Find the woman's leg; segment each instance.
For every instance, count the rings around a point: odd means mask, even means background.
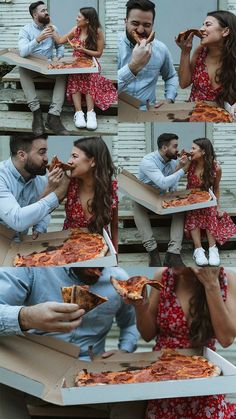
[[[216,240],[208,230],[206,230],[206,232],[209,244],[209,265],[212,266],[219,266],[220,264],[220,259],[218,249],[216,246]]]
[[[198,266],[204,266],[208,265],[208,260],[205,255],[205,251],[202,247],[201,242],[201,232],[199,228],[196,228],[190,231],[190,232],[194,245],[195,249],[193,254],[193,258]]]
[[[93,110],[94,110],[94,101],[92,97],[90,96],[92,95],[86,94],[86,98],[87,110],[89,112]]]
[[[206,230],[207,237],[208,239],[209,247],[212,247],[216,245],[216,241],[212,235],[209,231],[210,230]]]
[[[72,97],[76,113],[77,112],[82,111],[81,100],[81,94],[80,92],[76,92],[76,93],[72,95]]]
[[[94,130],[98,127],[97,126],[96,114],[94,111],[94,101],[90,94],[86,94],[87,113],[87,129]]]

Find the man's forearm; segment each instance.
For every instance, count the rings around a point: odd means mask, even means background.
[[[12,306],[8,305],[0,304],[0,335],[7,335],[22,334],[22,331],[19,322],[19,314],[22,308],[22,306]]]

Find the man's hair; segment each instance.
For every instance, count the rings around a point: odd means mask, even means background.
[[[27,154],[31,149],[34,140],[41,139],[47,140],[48,136],[47,134],[44,134],[40,136],[35,136],[32,134],[28,134],[30,135],[20,135],[12,136],[11,135],[9,147],[10,145],[10,153],[12,157],[16,155],[19,150],[24,150]]]
[[[148,0],[128,0],[128,1],[126,4],[126,18],[128,18],[129,14],[132,9],[138,9],[144,11],[151,11],[153,15],[153,22],[155,18],[155,5],[152,1]]]
[[[38,6],[40,5],[44,5],[45,4],[44,1],[36,1],[38,2],[31,3],[29,7],[29,12],[32,17],[33,17],[33,14]]]
[[[163,133],[158,137],[157,142],[158,149],[161,149],[164,145],[168,146],[169,145],[170,141],[175,139],[178,140],[178,136],[176,134],[170,133]]]

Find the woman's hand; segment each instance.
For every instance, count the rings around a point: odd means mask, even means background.
[[[177,41],[177,37],[175,37],[175,41],[178,46],[179,46],[182,51],[182,53],[186,55],[190,54],[192,47],[192,42],[194,34],[193,33],[190,33],[190,34],[185,40],[183,36],[178,43]]]
[[[219,279],[220,267],[206,267],[202,268],[198,267],[198,268],[193,267],[189,268],[191,269],[197,278],[204,286],[206,288],[210,287],[217,284],[219,287]]]
[[[219,206],[217,206],[217,216],[218,218],[222,218],[224,214],[224,211],[221,211]]]

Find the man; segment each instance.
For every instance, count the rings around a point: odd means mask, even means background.
[[[178,180],[185,175],[190,163],[187,157],[182,157],[177,163],[178,143],[178,135],[170,133],[163,133],[158,137],[157,142],[158,150],[148,154],[142,159],[139,169],[139,179],[146,184],[149,184],[155,187],[162,193],[176,190],[178,185]],[[143,245],[149,254],[149,266],[162,266],[157,248],[157,242],[153,235],[150,220],[148,214],[148,210],[139,204],[134,203],[134,220],[141,236]],[[170,236],[170,240],[164,262],[164,266],[170,266],[183,265],[180,253],[182,244],[184,223],[184,213],[176,213],[172,217]]]
[[[107,356],[111,353],[104,353],[106,336],[110,329],[115,317],[120,330],[118,346],[118,351],[133,352],[136,348],[138,335],[135,323],[135,313],[133,307],[125,303],[112,286],[109,280],[111,275],[119,279],[126,280],[129,276],[120,268],[104,268],[97,273],[98,269],[75,268],[67,269],[60,267],[54,268],[0,268],[0,275],[1,286],[0,291],[0,335],[8,335],[21,334],[25,332],[47,335],[52,333],[54,337],[73,343],[80,346],[80,359],[89,360],[88,347],[93,345],[93,354]],[[90,291],[108,297],[108,301],[98,306],[87,314],[75,304],[62,303],[60,287],[73,285],[90,285]],[[9,404],[9,397],[5,398],[3,395],[9,394],[9,390],[0,385],[0,415],[1,419],[15,418],[28,419],[29,416],[25,407],[25,402],[23,394],[18,392],[13,392],[15,398],[14,403]],[[136,402],[131,404],[132,409],[129,409],[130,403],[118,403],[97,406],[110,412],[110,418],[115,419],[125,418],[130,419],[138,419],[144,417],[145,402]]]
[[[46,176],[46,165],[48,164],[47,151],[47,135],[36,137],[34,135],[10,137],[10,152],[11,156],[8,160],[0,162],[0,223],[18,232],[22,232],[26,235],[29,227],[33,227],[33,239],[37,238],[38,234],[46,232],[50,219],[50,213],[57,207],[66,194],[70,179],[58,168],[49,173],[48,178]]]
[[[120,92],[125,92],[140,100],[142,105],[146,105],[147,100],[152,103],[156,103],[156,86],[159,75],[161,75],[165,83],[165,102],[168,103],[174,102],[177,93],[178,79],[170,54],[167,48],[163,43],[156,39],[150,44],[146,44],[146,39],[152,31],[155,17],[155,4],[148,0],[129,0],[126,5],[127,9],[126,17],[125,21],[126,33],[121,36],[119,40],[118,65],[118,84]],[[140,45],[137,44],[132,34],[133,30],[142,39]]]
[[[49,60],[53,58],[53,48],[56,47],[56,56],[59,60],[64,54],[64,47],[55,45],[52,36],[52,31],[55,29],[50,24],[50,17],[48,13],[47,8],[43,1],[38,1],[29,5],[29,11],[33,21],[22,28],[19,33],[19,43],[18,41],[19,52],[22,57],[27,57],[32,54],[40,55]],[[26,97],[28,105],[33,115],[32,131],[37,136],[44,134],[44,125],[40,103],[35,90],[34,78],[38,76],[36,72],[20,67],[19,69],[22,88]],[[58,135],[68,135],[69,133],[64,127],[61,122],[60,117],[64,101],[66,82],[66,75],[55,76],[55,83],[52,100],[47,118],[46,127]]]

